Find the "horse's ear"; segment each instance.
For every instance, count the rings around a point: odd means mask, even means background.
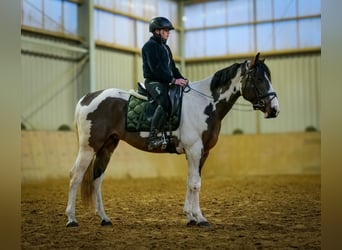
[[[254,60],[254,64],[256,64],[258,62],[260,54],[260,52],[258,52]]]
[[[253,60],[250,65],[250,68],[253,68],[259,59],[260,53],[259,51],[256,56]]]

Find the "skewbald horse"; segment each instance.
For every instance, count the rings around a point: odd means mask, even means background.
[[[176,138],[176,151],[180,154],[185,154],[188,162],[188,171],[187,188],[184,206],[184,213],[187,218],[187,226],[193,225],[209,227],[210,223],[202,214],[200,207],[201,170],[208,156],[210,149],[214,147],[218,139],[222,120],[240,96],[250,102],[255,110],[259,110],[264,113],[264,118],[272,118],[277,117],[279,110],[279,105],[276,93],[272,88],[270,71],[263,60],[259,60],[259,52],[251,62],[247,60],[241,63],[236,63],[219,71],[203,80],[188,84],[188,91],[183,93],[180,127],[172,133]],[[70,180],[68,200],[66,214],[68,218],[67,227],[79,226],[75,216],[76,196],[78,188],[82,182],[81,194],[83,199],[94,200],[96,212],[101,218],[101,225],[112,225],[110,218],[106,215],[102,201],[101,186],[105,170],[113,152],[121,139],[139,150],[147,151],[148,132],[128,132],[125,127],[125,113],[130,95],[128,91],[112,88],[87,94],[79,100],[76,106],[75,115],[76,132],[78,137],[78,154],[70,174]],[[166,153],[161,149],[156,149],[151,152],[160,153]]]

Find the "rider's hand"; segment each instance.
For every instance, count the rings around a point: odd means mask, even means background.
[[[175,80],[174,83],[176,85],[183,86],[183,87],[189,82],[187,80],[182,78],[179,78]]]

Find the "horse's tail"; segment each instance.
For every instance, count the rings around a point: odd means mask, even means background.
[[[87,206],[91,206],[92,202],[94,190],[93,183],[93,174],[94,168],[95,154],[93,158],[91,161],[88,166],[86,171],[84,174],[81,185],[81,199],[83,204]],[[79,148],[79,135],[77,121],[76,117],[75,115],[74,125],[77,139],[77,144]]]
[[[96,156],[94,154],[94,156],[89,165],[83,177],[83,179],[81,185],[81,195],[82,203],[87,206],[89,206],[91,205],[94,198],[94,173],[93,175],[94,169],[94,164]]]
[[[77,142],[77,147],[79,147],[79,140],[78,127],[76,119],[74,121],[74,129],[76,134]]]

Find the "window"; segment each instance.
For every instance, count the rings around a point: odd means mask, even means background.
[[[224,39],[227,37],[227,33],[225,29],[219,28],[217,29],[211,29],[204,32],[205,39],[204,43],[207,44],[212,44],[215,46],[207,46],[205,49],[205,55],[220,55],[226,51],[227,51],[227,39]],[[194,42],[193,45],[197,45],[197,42]]]
[[[200,30],[196,31],[190,32],[185,33],[185,42],[186,40],[185,47],[185,57],[201,57],[206,54],[205,53],[205,52],[204,31]]]
[[[296,25],[296,21],[285,21],[283,22],[279,22],[275,23],[275,34],[277,34],[273,37],[275,38],[275,42],[274,49],[278,50],[285,49],[290,49],[298,47],[297,44],[298,39],[297,38]]]
[[[126,46],[134,47],[135,45],[134,37],[135,37],[134,21],[133,20],[123,16],[119,16],[115,15],[113,17],[113,30],[109,30],[109,32],[113,32],[114,34],[113,39],[119,44]]]
[[[257,36],[256,39],[256,43],[258,50],[263,51],[268,51],[272,50],[274,46],[273,39],[273,23],[264,23],[256,26],[256,32]]]
[[[77,33],[78,25],[77,27],[78,22],[77,11],[77,5],[73,3],[69,2],[64,2],[63,7],[64,17],[63,15],[64,21],[64,29],[68,31],[69,33],[74,34],[76,35]]]
[[[316,18],[311,18],[313,19],[308,19],[302,20],[299,24],[299,45],[301,48],[310,47],[317,47],[321,45],[321,39],[320,24],[320,20]]]
[[[94,20],[95,24],[94,27],[95,35],[95,39],[102,41],[106,43],[111,43],[119,45],[126,46],[134,47],[134,25],[133,20],[123,16],[113,14],[108,12],[95,10],[94,16]]]
[[[140,21],[137,21],[137,30],[136,34],[137,44],[138,48],[142,48],[145,42],[147,41],[151,34],[149,32],[149,28],[148,23]]]
[[[273,18],[273,13],[272,8],[273,10],[273,5],[272,0],[260,0],[256,1],[256,7],[255,5],[256,11],[256,19],[257,21],[270,20]]]
[[[112,42],[114,38],[114,34],[113,33],[114,29],[113,20],[113,15],[107,12],[95,11],[94,16],[94,23],[95,21],[94,28],[95,38],[105,42]],[[107,25],[103,25],[104,22]]]
[[[140,50],[151,35],[149,32],[149,21],[155,16],[165,16],[172,22],[176,29],[170,33],[169,44],[175,56],[179,55],[178,43],[177,16],[177,3],[170,0],[130,0],[126,1],[118,0],[94,0],[95,10],[94,11],[95,33],[95,39],[106,43],[109,45],[116,46],[118,45]]]
[[[44,8],[43,13],[44,11],[43,22],[43,27],[44,29],[58,32],[63,32],[63,27],[62,10],[62,3],[64,2],[53,0],[45,0],[44,3]]]
[[[22,25],[33,28],[71,35],[77,35],[77,3],[67,1],[59,0],[22,0]]]
[[[226,13],[225,2],[221,1],[216,1],[218,2],[211,2],[204,4],[205,16],[204,20],[204,24],[205,26],[209,26],[222,25],[226,23]]]
[[[227,24],[234,24],[241,23],[252,22],[254,17],[253,14],[253,1],[251,0],[240,0],[238,1],[227,1],[226,7],[227,11],[228,20]]]
[[[296,17],[296,1],[294,0],[273,0],[273,13],[274,13],[273,17],[274,19],[291,18]]]
[[[33,27],[38,28],[42,28],[43,18],[43,13],[42,4],[43,0],[35,0],[37,1],[29,0],[24,0],[22,4],[23,11],[22,18],[22,24]]]
[[[251,25],[245,25],[241,26],[237,26],[228,28],[228,45],[229,43],[228,52],[229,54],[240,53],[246,53],[252,51],[254,51],[253,33],[254,27]]]
[[[183,20],[185,30],[186,29],[197,28],[201,28],[205,26],[204,19],[205,21],[204,13],[204,9],[203,11],[204,6],[201,4],[193,4],[195,5],[190,5],[185,7],[184,11],[184,15]]]
[[[305,0],[228,0],[224,1],[215,1],[204,3],[193,3],[185,5],[183,19],[185,31],[185,58],[196,57],[221,56],[245,53],[253,53],[256,51],[267,51],[309,48],[315,48],[320,47],[321,43],[320,37],[321,31],[321,27],[320,0],[310,0],[310,4]],[[197,47],[193,48],[195,43]]]
[[[317,15],[321,13],[321,1],[319,0],[310,0],[309,4],[308,5],[308,0],[298,0],[298,10],[299,16]]]

